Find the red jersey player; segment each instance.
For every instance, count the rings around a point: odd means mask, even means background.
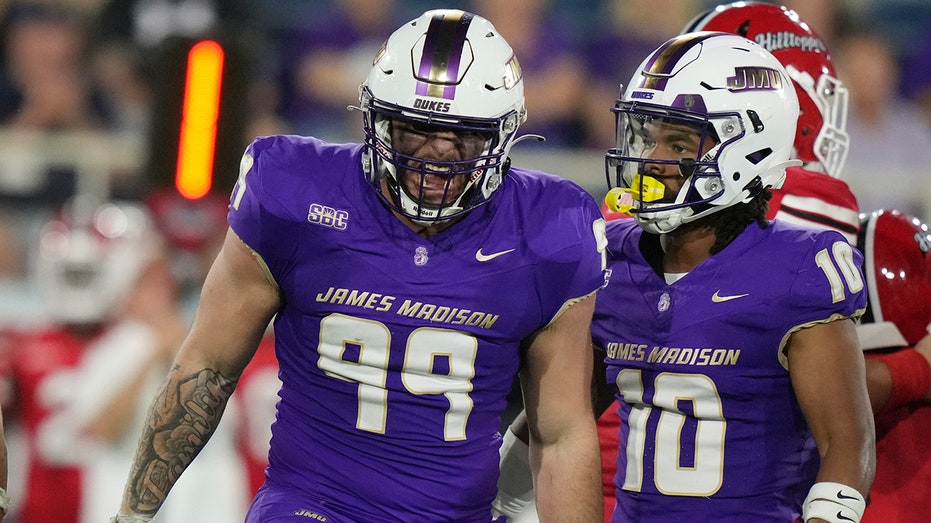
[[[894,210],[882,210],[865,215],[857,246],[864,254],[864,273],[868,290],[868,308],[858,328],[861,346],[867,353],[867,378],[873,410],[876,415],[877,449],[876,476],[870,492],[870,502],[861,521],[865,523],[924,521],[931,510],[926,488],[931,482],[931,462],[921,458],[931,452],[931,443],[926,436],[927,427],[931,426],[931,335],[927,332],[931,319],[931,302],[928,297],[931,286],[931,235],[927,226],[914,217]]]
[[[10,332],[0,375],[4,389],[11,390],[10,413],[23,430],[26,459],[25,478],[15,478],[22,492],[15,505],[17,520],[25,523],[54,521],[60,523],[79,522],[82,514],[83,462],[87,448],[78,414],[73,407],[73,397],[81,390],[80,367],[88,351],[107,336],[109,323],[130,292],[138,276],[154,258],[155,248],[142,233],[146,219],[142,210],[136,207],[112,205],[98,206],[96,202],[76,198],[65,207],[59,219],[50,221],[42,231],[35,266],[36,286],[43,300],[50,324],[29,332]]]
[[[271,437],[271,425],[274,421],[279,388],[281,383],[278,377],[278,363],[275,355],[274,337],[270,329],[261,342],[254,357],[246,367],[238,382],[237,388],[231,399],[238,405],[236,444],[246,468],[250,496],[254,495],[265,481],[265,469],[268,463],[269,441]]]

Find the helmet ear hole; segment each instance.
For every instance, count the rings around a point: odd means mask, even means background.
[[[745,157],[751,164],[756,165],[760,163],[772,155],[773,151],[771,148],[767,147],[753,152]]]
[[[761,133],[764,129],[764,125],[757,112],[753,110],[747,110],[748,118],[750,119],[753,129],[754,133]]]

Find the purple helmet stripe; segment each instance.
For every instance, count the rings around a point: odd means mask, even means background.
[[[418,80],[416,94],[420,95],[453,99],[459,78],[459,68],[468,29],[472,19],[471,14],[456,10],[451,10],[435,16],[431,21],[426,33],[422,55],[417,76]]]
[[[705,40],[717,35],[715,33],[696,33],[690,36],[669,41],[653,53],[641,72],[642,81],[639,87],[658,90],[664,89],[670,75],[676,70],[679,60],[691,49]]]

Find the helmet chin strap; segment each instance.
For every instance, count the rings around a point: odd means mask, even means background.
[[[456,199],[448,205],[442,206],[436,212],[436,217],[425,219],[418,218],[413,215],[424,215],[422,205],[404,189],[399,178],[395,175],[396,182],[392,183],[391,178],[386,177],[386,182],[391,193],[392,198],[397,200],[394,204],[399,208],[405,210],[404,216],[419,225],[426,227],[444,223],[456,218],[456,216],[444,216],[444,214],[451,215],[456,215],[465,208],[461,205],[462,200],[470,190],[475,189],[475,182],[467,182]]]
[[[775,190],[781,188],[785,179],[785,170],[790,167],[802,166],[803,162],[798,159],[791,159],[777,163],[767,170],[767,174],[775,172],[780,173],[778,180],[775,181],[769,186]]]
[[[667,214],[659,218],[651,218],[642,214],[635,215],[635,218],[642,228],[647,232],[655,234],[666,234],[672,232],[685,222],[681,214]]]
[[[536,134],[525,134],[517,137],[511,142],[508,148],[509,149],[518,143],[525,140],[530,139],[535,139],[540,142],[544,142],[546,139],[544,136]]]

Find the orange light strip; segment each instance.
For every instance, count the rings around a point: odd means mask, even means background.
[[[198,199],[206,195],[211,188],[220,100],[224,58],[223,48],[216,41],[206,40],[194,45],[189,52],[185,85],[177,167],[175,185],[180,194],[189,199]]]

